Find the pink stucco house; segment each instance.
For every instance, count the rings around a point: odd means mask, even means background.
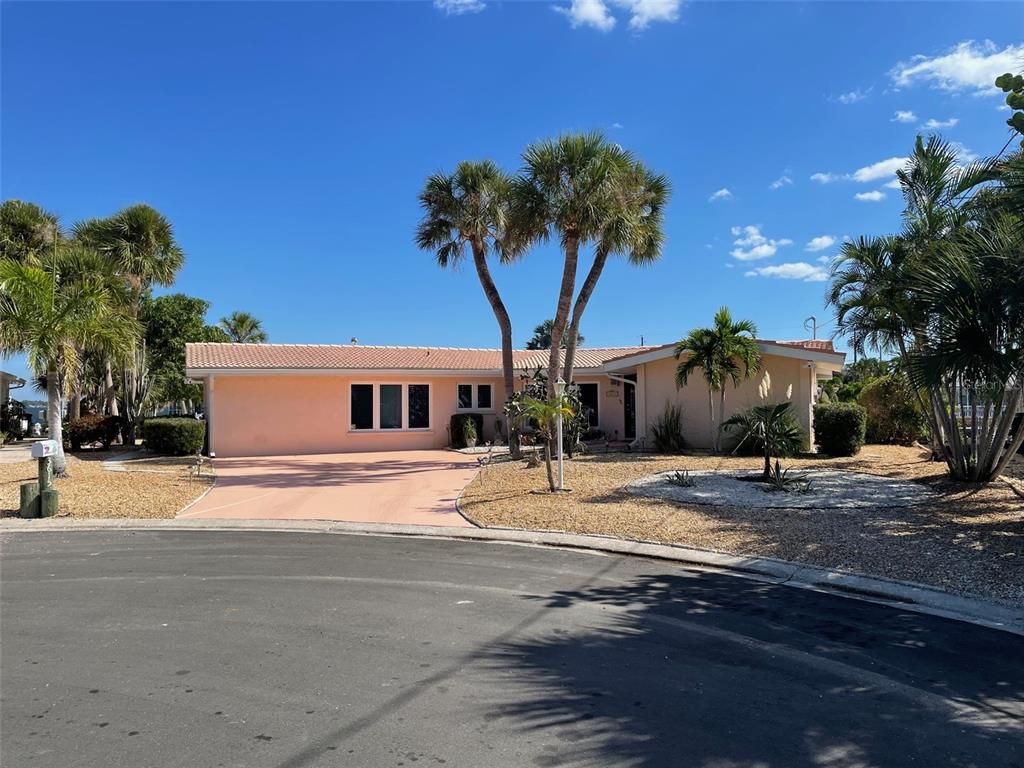
[[[451,415],[460,411],[484,414],[484,440],[492,440],[503,403],[500,350],[344,345],[191,343],[186,348],[186,375],[204,385],[211,450],[221,457],[378,451],[441,448],[449,444],[448,426]],[[579,349],[575,379],[597,427],[626,441],[648,436],[649,425],[669,401],[679,403],[684,409],[684,434],[692,446],[705,447],[710,443],[706,384],[698,377],[680,390],[675,385],[674,344],[659,346]],[[774,401],[790,396],[804,429],[810,434],[818,381],[842,369],[845,355],[834,351],[830,341],[761,341],[762,366],[771,376]],[[727,415],[758,403],[759,376],[727,392]],[[529,372],[546,365],[548,351],[516,350],[514,357],[517,372]]]

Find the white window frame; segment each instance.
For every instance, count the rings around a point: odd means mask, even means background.
[[[495,385],[490,382],[458,382],[456,386],[456,412],[464,412],[495,413]],[[479,386],[488,386],[491,391],[491,405],[486,408],[479,408]],[[470,407],[461,407],[459,402],[458,391],[460,386],[469,386],[471,389],[471,403]]]
[[[386,434],[411,432],[416,433],[429,433],[434,431],[435,416],[433,405],[434,387],[432,382],[384,381],[375,381],[353,380],[348,382],[349,389],[348,396],[348,409],[349,415],[348,434]],[[368,385],[373,387],[373,427],[369,429],[354,429],[353,423],[351,387],[356,385]],[[401,386],[401,412],[402,426],[398,428],[380,428],[380,389],[381,385],[390,385]],[[409,426],[409,385],[423,385],[428,387],[428,419],[431,426],[413,428]]]

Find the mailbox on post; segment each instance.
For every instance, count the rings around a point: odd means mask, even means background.
[[[33,443],[31,449],[31,454],[32,458],[40,459],[44,458],[51,457],[57,454],[57,442],[54,440],[43,440]]]
[[[52,488],[53,473],[52,466],[52,457],[58,454],[59,446],[55,440],[42,440],[34,443],[31,448],[31,456],[38,460],[38,483],[27,483],[21,486],[21,506],[20,513],[22,517],[45,517],[57,514],[59,502],[58,492]]]

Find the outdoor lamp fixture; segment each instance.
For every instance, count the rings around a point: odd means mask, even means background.
[[[563,397],[565,392],[566,383],[560,376],[555,383],[555,390],[559,406],[557,414],[557,442],[558,464],[558,491],[564,490],[563,444],[563,419],[561,407]]]

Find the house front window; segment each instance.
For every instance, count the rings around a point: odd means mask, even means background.
[[[457,410],[476,410],[489,411],[493,409],[492,390],[492,384],[457,384]]]
[[[420,384],[382,383],[378,384],[360,383],[350,385],[350,431],[388,431],[428,430],[430,426],[430,384]]]

